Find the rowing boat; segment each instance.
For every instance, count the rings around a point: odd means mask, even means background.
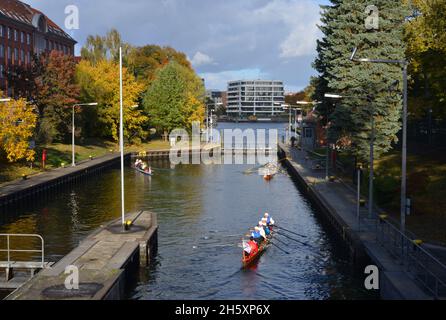
[[[260,257],[267,248],[272,240],[272,236],[273,234],[271,229],[271,235],[264,241],[259,245],[257,253],[249,256],[250,257],[246,257],[244,252],[243,251],[242,260],[242,268],[247,268],[260,258]]]
[[[153,172],[151,173],[145,171],[138,167],[135,167],[135,170],[145,175],[152,176],[153,174]]]

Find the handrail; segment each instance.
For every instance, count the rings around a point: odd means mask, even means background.
[[[0,249],[0,252],[6,252],[7,254],[7,263],[9,268],[11,265],[11,253],[18,252],[41,253],[40,261],[41,265],[42,270],[43,269],[45,264],[44,259],[44,240],[42,236],[35,234],[0,234],[0,237],[6,237],[6,243],[7,241],[6,249]],[[11,237],[36,238],[40,240],[41,248],[40,250],[36,249],[11,249],[10,241]]]
[[[446,296],[446,265],[424,248],[416,241],[416,236],[409,232],[402,233],[392,221],[390,217],[385,218],[374,212],[373,217],[375,220],[375,231],[376,241],[394,256],[395,259],[400,261],[401,265],[405,266],[406,272],[422,285],[435,299]]]
[[[440,297],[440,288],[446,294],[446,265],[444,264],[415,241],[404,234],[394,225],[385,219],[377,215],[376,228],[376,237],[378,242],[386,248],[401,261],[402,265],[406,266],[406,271],[411,274],[437,299]]]

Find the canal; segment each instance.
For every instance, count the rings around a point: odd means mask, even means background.
[[[125,174],[126,210],[151,210],[157,213],[159,225],[159,244],[158,253],[151,266],[141,271],[136,286],[128,295],[129,299],[355,299],[367,299],[376,297],[362,289],[363,278],[352,272],[353,268],[345,253],[321,224],[315,210],[284,170],[268,183],[257,174],[245,174],[254,165],[181,165],[173,166],[167,161],[152,162],[155,173],[153,177],[144,176],[127,167]],[[120,217],[120,190],[118,169],[111,169],[99,177],[95,177],[80,185],[73,186],[46,199],[0,218],[0,233],[37,233],[45,238],[46,259],[50,261],[57,261],[75,247],[91,231],[105,222]],[[258,221],[264,212],[269,212],[279,224],[306,236],[307,247],[281,236],[275,243],[290,253],[285,253],[275,246],[270,247],[251,270],[241,270],[241,239]],[[283,128],[283,124],[271,124],[265,127],[278,127]]]

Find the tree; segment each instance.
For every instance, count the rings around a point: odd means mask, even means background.
[[[28,104],[26,100],[22,98],[14,100],[4,103],[0,103],[0,154],[4,155],[9,162],[15,162],[22,159],[26,159],[28,161],[33,161],[35,156],[35,151],[29,148],[29,139],[33,136],[36,125],[37,118],[35,106]],[[0,92],[0,97],[4,95]]]
[[[119,62],[119,48],[122,47],[124,57],[127,57],[131,49],[130,45],[122,41],[122,38],[119,32],[115,29],[111,29],[105,36],[94,35],[90,35],[87,37],[85,45],[82,47],[81,52],[82,59],[88,61],[94,65],[98,63],[103,60],[110,60],[117,63]]]
[[[374,115],[376,128],[375,151],[377,158],[381,154],[391,149],[393,143],[397,142],[397,134],[401,127],[400,121],[402,105],[401,93],[389,92],[390,85],[396,80],[400,80],[397,92],[402,92],[402,74],[400,65],[387,64],[355,63],[349,60],[353,47],[359,47],[359,56],[370,58],[405,59],[405,44],[403,40],[403,34],[405,19],[409,12],[402,0],[396,1],[377,0],[373,3],[379,8],[379,30],[367,30],[365,24],[368,15],[365,9],[370,4],[366,0],[336,0],[329,6],[323,7],[323,16],[321,29],[324,34],[323,40],[318,43],[318,57],[315,62],[315,66],[320,75],[316,85],[315,98],[323,102],[318,109],[319,113],[325,117],[329,126],[330,140],[334,142],[348,138],[351,142],[357,156],[364,160],[368,159],[372,117]],[[335,102],[323,98],[323,93],[332,92],[351,97]],[[372,98],[371,104],[367,98]]]
[[[406,27],[405,34],[405,38],[407,45],[407,55],[411,62],[409,66],[409,70],[411,78],[410,89],[410,101],[409,106],[412,117],[417,118],[424,118],[432,109],[434,117],[446,118],[446,112],[443,107],[446,100],[446,37],[445,33],[446,27],[446,2],[442,0],[413,0],[413,15]]]
[[[71,123],[72,105],[78,102],[79,90],[75,77],[76,63],[75,58],[57,51],[53,51],[48,54],[42,54],[40,57],[40,62],[42,66],[42,73],[35,78],[36,88],[36,92],[35,101],[39,111],[40,119],[38,137],[45,142],[68,140],[71,130]]]
[[[98,122],[96,126],[101,136],[114,139],[115,141],[119,140],[118,132],[119,126],[120,95],[119,82],[119,65],[112,61],[102,60],[94,64],[88,61],[81,61],[78,66],[77,71],[77,79],[81,88],[81,100],[88,102],[93,101],[98,102],[97,115]],[[144,126],[147,122],[148,118],[137,105],[140,95],[145,87],[137,82],[133,75],[128,72],[127,68],[123,68],[123,94],[124,116],[124,135],[126,139],[132,142],[138,142],[146,137],[144,130]]]
[[[307,87],[300,91],[295,93],[286,95],[285,98],[285,103],[291,105],[296,105],[297,101],[306,102],[313,102],[312,98],[314,94],[315,88],[314,83],[314,79],[312,76],[310,83]],[[303,111],[308,112],[313,109],[314,106],[311,104],[303,104],[299,106]]]
[[[151,123],[159,130],[169,132],[176,128],[181,128],[190,129],[192,121],[203,121],[205,112],[204,99],[205,92],[203,83],[199,77],[189,69],[173,61],[161,69],[157,71],[155,79],[144,96],[143,101],[143,105],[146,111],[151,116]]]
[[[192,67],[185,54],[177,51],[170,47],[162,47],[155,45],[148,45],[140,47],[132,48],[129,53],[128,64],[129,69],[135,76],[137,80],[143,83],[146,88],[148,88],[155,78],[157,70],[167,65],[170,61],[174,61],[192,71]]]

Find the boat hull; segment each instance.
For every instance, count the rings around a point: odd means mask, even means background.
[[[146,172],[143,170],[139,168],[135,167],[135,169],[136,171],[141,173],[145,175],[152,176],[153,174],[154,173],[150,173]]]
[[[256,254],[251,256],[247,258],[243,255],[242,260],[242,268],[247,268],[257,261],[267,248],[270,243],[272,239],[272,232],[268,239],[267,240],[262,242],[259,246],[258,250]]]

